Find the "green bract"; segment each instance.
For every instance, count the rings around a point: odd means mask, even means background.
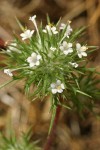
[[[70,25],[70,22],[67,22],[67,24],[62,24],[58,23],[55,25],[51,25],[49,21],[44,29],[41,24],[38,29],[36,22],[36,16],[34,16],[29,19],[33,24],[36,30],[37,31],[25,29],[20,25],[24,31],[20,35],[22,38],[22,40],[16,38],[8,47],[7,51],[3,51],[7,58],[6,69],[4,69],[4,73],[6,73],[11,76],[15,80],[20,80],[25,79],[25,92],[29,95],[33,97],[39,97],[43,98],[49,94],[51,98],[51,106],[59,104],[65,107],[70,108],[76,106],[80,111],[84,106],[88,107],[87,103],[93,104],[93,95],[99,95],[100,93],[97,89],[90,92],[91,85],[83,89],[83,78],[91,80],[92,80],[92,76],[90,76],[90,72],[95,72],[95,68],[91,69],[86,67],[88,61],[87,56],[90,52],[97,47],[90,47],[85,44],[80,44],[78,40],[79,40],[81,35],[85,28],[84,27],[79,29],[73,30]],[[80,96],[86,99],[88,96],[89,101],[81,101]],[[34,87],[32,91],[30,93],[30,87]]]
[[[41,148],[37,146],[39,141],[30,142],[31,136],[32,135],[28,132],[29,133],[22,133],[20,137],[16,138],[17,137],[13,134],[12,134],[8,137],[3,136],[5,135],[0,134],[0,149],[3,150],[26,150],[24,149],[31,150],[41,150]]]

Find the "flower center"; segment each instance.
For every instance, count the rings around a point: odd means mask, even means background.
[[[61,88],[61,86],[59,84],[57,87],[57,90],[60,90]]]
[[[33,55],[32,60],[34,63],[37,62],[37,58],[38,57],[34,56]]]

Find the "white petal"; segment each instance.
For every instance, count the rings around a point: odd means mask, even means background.
[[[58,79],[56,83],[60,85],[61,83],[60,79],[59,81]]]
[[[52,89],[52,93],[55,94],[57,93],[57,89]]]
[[[47,33],[47,30],[43,29],[42,31],[45,33]]]
[[[31,32],[31,36],[34,32],[34,31],[33,29]]]
[[[67,31],[70,35],[70,33],[72,30],[71,26],[69,24],[67,27]]]
[[[25,36],[21,38],[23,39],[21,40],[24,40],[28,38]]]
[[[12,73],[8,73],[10,74],[8,75],[12,77],[14,75]]]
[[[59,31],[54,31],[53,34],[57,34],[58,32]]]
[[[9,53],[11,53],[11,50],[7,49],[6,51]]]
[[[64,48],[63,45],[62,47],[61,45],[60,48],[63,52]]]
[[[36,57],[37,55],[34,51],[31,55],[32,57]]]
[[[82,48],[81,47],[81,46],[78,42],[76,45],[77,50],[78,49]]]
[[[63,41],[63,47],[67,47],[68,45],[66,41]]]
[[[71,49],[70,47],[68,50],[69,53],[72,53],[73,51],[72,47]]]
[[[56,27],[52,27],[51,29],[53,33],[54,32],[56,31]]]
[[[20,35],[22,38],[22,40],[24,40],[28,38],[32,38],[31,37],[34,32],[34,30],[30,31],[31,30],[26,30],[25,32],[20,34]]]
[[[72,47],[72,43],[68,43],[68,47],[71,48]]]
[[[35,19],[36,17],[36,16],[35,14],[34,16],[31,17]]]
[[[35,63],[30,63],[29,65],[30,67],[34,67],[35,65]]]
[[[56,87],[54,82],[53,84],[52,82],[51,87],[51,88],[55,88]]]
[[[28,19],[32,21],[32,17],[28,17],[30,18]]]
[[[8,75],[12,77],[13,75],[10,69],[4,69],[4,73],[6,73]]]
[[[30,33],[30,30],[26,30],[24,33],[27,35],[31,34]]]
[[[63,51],[64,54],[67,55],[69,54],[68,50]]]
[[[46,25],[46,28],[49,32],[51,29],[52,28],[48,25]]]
[[[32,62],[32,57],[28,57],[27,60],[27,62],[30,62],[28,63]]]
[[[23,33],[21,33],[20,36],[22,37],[26,34]]]
[[[65,29],[66,25],[67,24],[61,23],[60,29],[63,30],[61,29]]]
[[[73,63],[73,65],[76,69],[78,66],[78,64],[77,63]]]
[[[63,89],[65,89],[64,84],[62,82],[61,87]]]
[[[87,56],[87,53],[86,52],[82,52],[83,57],[84,56]]]
[[[37,55],[37,58],[38,60],[41,59],[41,55]]]
[[[75,63],[70,62],[71,65],[76,68],[79,66],[77,65],[79,64]]]
[[[34,21],[35,18],[36,20],[36,15],[35,15],[31,17],[30,16],[29,20]]]
[[[63,89],[61,89],[57,90],[58,93],[62,93],[63,91]]]
[[[55,51],[57,49],[54,47],[50,47],[50,50]]]
[[[80,53],[78,53],[79,58],[82,58],[82,54]]]
[[[36,63],[37,67],[40,63],[38,60]]]

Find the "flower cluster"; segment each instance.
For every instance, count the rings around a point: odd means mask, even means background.
[[[50,27],[52,26],[49,25],[46,25],[45,29],[43,29],[44,34],[45,33],[48,33],[52,35],[52,32],[54,34],[58,34],[58,32],[55,26]]]
[[[78,41],[78,37],[80,37],[80,35],[84,30],[84,28],[82,28],[76,31],[76,32],[73,30],[69,21],[65,24],[60,22],[55,25],[54,25],[49,22],[48,23],[45,27],[40,26],[40,27],[37,26],[36,19],[36,15],[35,15],[29,18],[29,20],[34,26],[34,30],[26,29],[22,28],[24,29],[22,33],[20,35],[21,39],[16,38],[8,47],[6,52],[5,53],[9,59],[9,62],[6,69],[4,69],[4,73],[5,73],[10,76],[15,80],[16,79],[25,79],[25,89],[26,93],[30,93],[30,88],[34,83],[36,91],[32,93],[32,95],[43,96],[50,94],[54,97],[55,95],[59,97],[59,95],[62,95],[68,99],[72,98],[71,94],[76,96],[78,92],[84,95],[88,95],[89,94],[81,90],[81,85],[80,80],[82,75],[87,73],[86,69],[85,68],[85,62],[87,62],[87,57],[88,53],[87,49],[90,47],[85,44],[80,44]],[[17,71],[14,73],[12,72]],[[67,97],[66,95],[67,92]]]

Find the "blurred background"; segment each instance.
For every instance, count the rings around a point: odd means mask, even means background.
[[[13,34],[15,33],[20,35],[21,31],[16,21],[15,17],[17,17],[24,26],[28,26],[28,28],[33,29],[33,25],[29,22],[29,17],[36,14],[37,16],[37,20],[38,26],[42,20],[44,25],[46,25],[46,15],[49,15],[52,23],[56,23],[61,16],[61,22],[65,23],[69,20],[72,20],[71,27],[76,28],[82,26],[88,26],[84,39],[89,45],[93,45],[100,46],[100,0],[0,0],[0,48],[6,48],[6,43],[13,39]],[[40,146],[43,146],[47,136],[50,120],[50,114],[48,113],[50,106],[49,101],[47,100],[43,102],[39,101],[38,102],[30,103],[24,94],[23,89],[24,82],[22,82],[15,84],[10,85],[0,90],[0,131],[8,135],[9,130],[14,129],[18,137],[22,131],[26,132],[31,126],[32,128],[33,136],[31,137],[35,140],[40,139]],[[100,150],[100,119],[97,119],[92,113],[88,112],[84,112],[84,119],[81,118],[77,112],[76,113],[70,112],[65,109],[63,109],[57,130],[56,135],[55,141],[52,147],[52,150],[95,150]],[[93,53],[92,58],[90,62],[90,66],[98,66],[98,70],[100,70],[100,49]],[[4,83],[4,82],[9,80],[9,76],[4,75],[1,70],[0,75],[0,84]],[[100,114],[100,104],[98,103],[95,109],[96,113]],[[0,55],[0,60],[4,59]]]

